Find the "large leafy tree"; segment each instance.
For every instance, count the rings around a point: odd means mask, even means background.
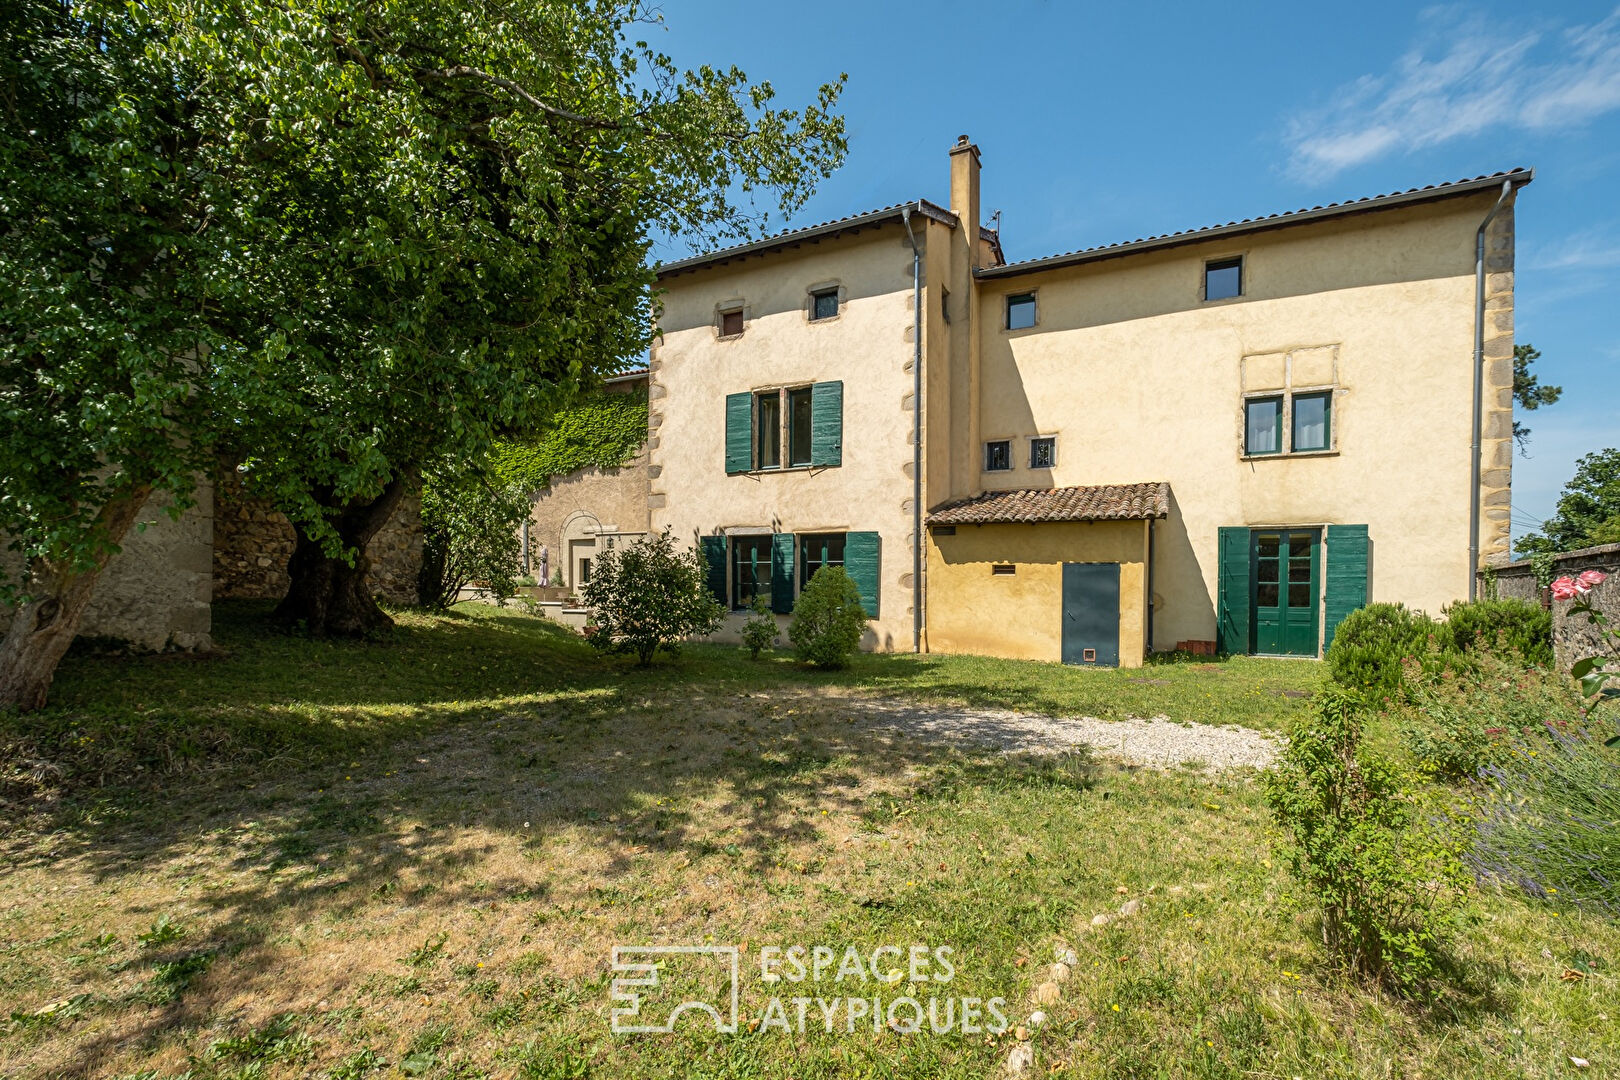
[[[1519,554],[1556,553],[1620,541],[1620,449],[1609,448],[1583,456],[1579,461],[1575,474],[1563,489],[1554,515],[1543,523],[1541,531],[1521,538],[1515,546]]]
[[[8,423],[0,439],[0,524],[28,563],[23,606],[0,653],[0,704],[39,705],[102,567],[151,493],[169,493],[182,505],[219,441],[240,461],[246,484],[288,514],[298,532],[290,592],[277,614],[316,633],[364,634],[387,624],[367,588],[365,546],[431,461],[481,459],[498,433],[524,430],[647,345],[653,322],[649,243],[658,234],[709,242],[751,235],[774,210],[795,211],[846,151],[835,83],[803,110],[774,109],[772,89],[735,69],[683,71],[631,32],[658,21],[638,4],[532,0],[519,7],[483,0],[16,0],[0,13],[3,130],[0,134],[0,407]]]
[[[15,609],[0,651],[0,705],[33,708],[43,704],[57,663],[74,637],[99,574],[151,499],[177,513],[191,501],[196,476],[209,460],[211,435],[202,364],[211,341],[203,312],[205,248],[198,229],[219,192],[194,165],[199,146],[179,87],[187,76],[160,47],[160,36],[135,7],[59,0],[11,0],[0,6],[0,537],[10,574],[0,576],[0,606]]]
[[[519,6],[484,0],[240,0],[226,4],[177,1],[183,52],[198,65],[218,105],[209,122],[219,170],[252,178],[227,211],[233,243],[218,286],[242,320],[228,335],[245,346],[216,355],[216,382],[243,403],[234,428],[248,486],[286,510],[298,532],[291,587],[277,614],[316,633],[364,634],[388,623],[366,589],[364,547],[431,459],[480,459],[499,433],[533,427],[581,388],[646,348],[653,327],[649,243],[657,232],[713,239],[746,235],[760,224],[752,195],[768,190],[783,212],[796,209],[845,152],[834,84],[804,111],[773,109],[771,88],[734,69],[685,71],[628,33],[652,22],[639,4],[538,0]],[[271,332],[255,341],[251,332],[269,315]]]

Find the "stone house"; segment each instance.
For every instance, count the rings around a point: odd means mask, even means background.
[[[620,535],[667,528],[703,550],[715,595],[734,613],[719,638],[733,640],[748,606],[760,599],[785,618],[811,573],[841,564],[858,583],[870,616],[867,648],[978,653],[1096,665],[1137,665],[1155,649],[1320,656],[1345,613],[1374,599],[1435,611],[1469,594],[1476,569],[1509,548],[1515,196],[1534,174],[1520,170],[1009,263],[996,233],[980,225],[980,151],[964,137],[950,151],[949,208],[919,199],[661,266],[663,317],[648,369],[649,435],[645,457],[620,478],[588,477],[564,502]],[[628,505],[645,490],[644,514]]]

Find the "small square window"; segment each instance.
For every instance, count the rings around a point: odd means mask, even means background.
[[[1207,262],[1205,266],[1204,299],[1208,301],[1239,297],[1242,293],[1242,279],[1243,261],[1241,256]]]
[[[985,443],[985,471],[1007,471],[1011,469],[1010,440],[999,440]]]
[[[1030,469],[1052,469],[1055,465],[1055,437],[1039,437],[1031,439],[1030,446]]]
[[[994,564],[992,567],[992,574],[998,576],[1003,576],[1014,575],[1016,572],[1016,566],[1012,564]]]
[[[820,320],[833,318],[838,315],[839,307],[838,289],[828,289],[812,293],[812,320]]]
[[[1008,296],[1007,304],[1006,329],[1015,330],[1033,327],[1036,322],[1036,300],[1033,293]]]
[[[1293,396],[1292,441],[1292,450],[1296,452],[1327,450],[1331,448],[1331,392],[1300,394]]]
[[[1282,401],[1280,397],[1248,399],[1245,404],[1246,416],[1245,451],[1249,455],[1273,454],[1282,452],[1281,435]]]
[[[739,309],[724,311],[720,313],[720,336],[724,337],[739,336],[744,332],[743,310]]]

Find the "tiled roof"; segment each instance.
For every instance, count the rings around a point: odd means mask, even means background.
[[[976,276],[987,278],[1022,274],[1148,250],[1276,228],[1322,218],[1334,217],[1470,194],[1479,190],[1499,188],[1504,181],[1518,186],[1529,183],[1534,177],[1534,171],[1521,168],[1460,180],[1274,214],[1152,236],[1006,264],[977,271]]]
[[[814,225],[789,230],[752,242],[721,249],[711,253],[665,263],[656,268],[660,278],[725,262],[735,258],[779,250],[792,244],[834,235],[848,230],[899,221],[906,209],[954,228],[959,222],[953,213],[926,200],[918,199],[840,218]]]
[[[1152,483],[1080,486],[1040,490],[1016,490],[991,492],[942,506],[927,516],[928,526],[968,524],[1066,522],[1076,521],[1135,520],[1167,517],[1169,504],[1169,484],[1164,482]]]

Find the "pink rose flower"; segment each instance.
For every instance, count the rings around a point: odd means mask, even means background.
[[[1599,570],[1589,570],[1583,572],[1576,577],[1575,582],[1576,586],[1581,592],[1585,592],[1600,584],[1606,579],[1607,575]]]
[[[1552,582],[1550,588],[1552,598],[1556,600],[1566,600],[1573,599],[1579,591],[1575,581],[1568,577],[1562,577]]]

